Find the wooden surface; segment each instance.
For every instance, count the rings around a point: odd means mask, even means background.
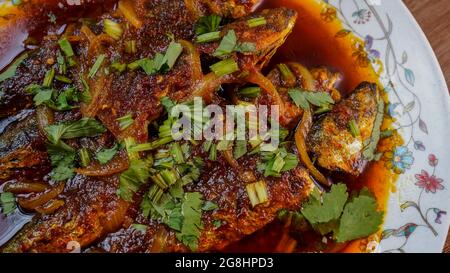
[[[450,0],[404,0],[404,2],[408,7],[420,25],[431,44],[434,50],[443,71],[448,86],[450,86],[450,55],[447,50],[450,50]],[[443,252],[450,253],[450,236],[448,236]]]

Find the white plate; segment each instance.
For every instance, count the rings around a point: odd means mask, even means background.
[[[385,70],[381,76],[381,82],[387,86],[390,80],[395,88],[387,88],[390,102],[389,112],[398,119],[394,127],[398,128],[405,141],[405,145],[397,148],[393,152],[392,165],[400,171],[396,192],[390,194],[381,241],[376,250],[378,252],[442,252],[449,226],[450,192],[448,182],[450,178],[450,150],[448,144],[450,137],[450,111],[448,90],[438,62],[425,36],[413,17],[403,3],[399,0],[330,0],[326,1],[336,8],[338,16],[343,21],[344,27],[351,30],[363,39],[369,36],[373,38],[373,44],[367,48],[374,59],[379,59],[384,65]]]

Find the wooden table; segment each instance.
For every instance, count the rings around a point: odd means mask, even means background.
[[[424,32],[428,38],[434,50],[439,61],[448,85],[450,87],[450,54],[447,53],[450,47],[450,5],[449,0],[403,0],[413,14],[416,19],[421,26]],[[450,236],[448,236],[444,249],[444,253],[450,253]]]

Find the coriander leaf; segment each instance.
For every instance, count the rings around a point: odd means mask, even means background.
[[[330,193],[324,193],[322,196],[323,201],[314,196],[310,196],[310,199],[303,206],[301,212],[305,217],[311,224],[321,223],[325,223],[339,218],[341,214],[345,204],[348,198],[347,188],[345,184],[334,184],[331,188]]]
[[[329,105],[330,104],[334,103],[334,101],[328,93],[324,92],[316,92],[308,91],[296,88],[294,89],[290,89],[288,93],[291,98],[297,106],[305,110],[309,110],[310,108],[310,104],[319,107],[325,107]]]
[[[102,164],[106,164],[107,163],[115,156],[117,152],[119,147],[117,143],[111,148],[109,149],[103,149],[99,151],[96,155],[96,159]]]
[[[229,30],[225,36],[222,39],[218,47],[213,54],[213,56],[218,57],[222,57],[231,54],[235,48],[236,47],[237,39],[236,35],[234,30]]]
[[[202,210],[207,211],[214,210],[218,208],[219,208],[217,204],[211,201],[206,201],[203,205]]]
[[[143,58],[138,61],[138,65],[142,68],[147,75],[152,75],[157,72],[154,71],[154,61],[151,59],[147,58]]]
[[[2,209],[3,214],[7,215],[13,212],[16,208],[16,203],[14,194],[9,192],[4,192],[0,194],[0,205]]]
[[[38,106],[44,103],[51,101],[54,90],[52,89],[42,89],[37,92],[37,94],[33,97],[33,101],[34,101],[36,106]]]
[[[298,162],[298,158],[295,154],[289,153],[284,158],[285,163],[281,171],[282,172],[288,171],[297,167],[299,160]]]
[[[197,22],[195,27],[196,35],[199,35],[211,32],[213,32],[217,31],[220,25],[220,23],[222,19],[220,16],[214,14],[212,15],[206,16],[200,17],[200,18]]]
[[[54,144],[58,143],[60,139],[68,139],[82,137],[92,137],[105,132],[106,130],[104,126],[98,121],[94,119],[90,118],[83,118],[79,120],[67,122],[63,122],[45,127],[45,131],[47,132],[49,140]]]
[[[197,250],[198,244],[198,240],[200,235],[200,231],[203,227],[201,220],[202,195],[198,192],[186,192],[182,202],[182,206],[183,224],[180,233],[177,233],[177,238],[187,246],[193,251]]]
[[[69,150],[65,147],[68,144],[64,144],[61,142],[57,144],[47,144],[47,151],[50,157],[51,163],[53,167],[51,174],[52,178],[57,181],[61,181],[66,180],[73,177],[75,173],[74,169],[76,154],[74,150]]]
[[[0,83],[6,80],[7,79],[14,77],[17,69],[20,64],[27,58],[28,58],[28,53],[24,53],[17,58],[4,72],[0,74]]]
[[[166,51],[164,58],[164,63],[166,63],[170,69],[173,67],[176,61],[181,54],[183,50],[181,44],[177,43],[172,41],[169,45],[168,49]]]
[[[240,43],[236,46],[235,51],[242,53],[248,53],[255,52],[256,50],[256,45],[255,43],[247,42],[242,42],[244,43]]]
[[[355,198],[345,206],[341,219],[338,231],[335,235],[338,242],[343,242],[365,237],[378,231],[379,226],[382,225],[383,213],[377,211],[377,205],[376,200],[372,197],[361,195]]]

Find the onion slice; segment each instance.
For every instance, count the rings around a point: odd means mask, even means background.
[[[331,184],[322,173],[318,170],[316,168],[312,162],[308,154],[305,140],[311,126],[312,122],[312,117],[311,110],[305,110],[302,119],[295,132],[295,141],[301,161],[302,161],[315,179],[321,184],[325,186],[331,186]]]
[[[23,208],[29,210],[35,210],[37,207],[42,205],[57,197],[64,190],[65,184],[66,183],[59,183],[57,186],[50,190],[42,194],[37,195],[29,198],[19,198],[18,201],[19,205]]]
[[[127,20],[136,28],[139,29],[141,28],[143,24],[141,20],[140,21],[133,7],[133,4],[128,0],[120,0],[118,4],[118,8],[122,13]]]

